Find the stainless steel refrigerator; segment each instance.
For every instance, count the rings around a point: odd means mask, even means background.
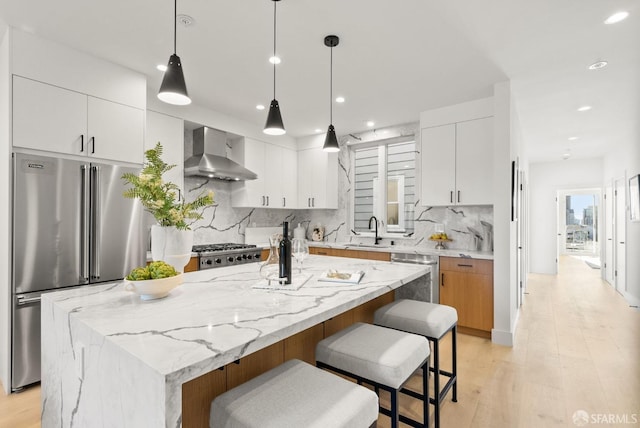
[[[123,198],[124,184],[120,177],[125,172],[138,172],[134,169],[108,164],[70,160],[15,153],[13,157],[13,272],[12,355],[12,391],[40,380],[40,298],[43,293],[69,288],[122,279],[131,269],[145,262],[145,233],[142,227],[142,207],[137,201]]]

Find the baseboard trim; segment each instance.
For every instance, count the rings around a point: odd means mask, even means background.
[[[500,345],[506,346],[513,347],[514,339],[514,332],[505,331],[494,329],[492,329],[491,335],[491,339],[493,343]]]

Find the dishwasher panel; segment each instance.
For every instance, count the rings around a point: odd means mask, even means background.
[[[431,272],[426,275],[415,280],[395,290],[395,299],[408,299],[435,303],[439,303],[438,285],[433,283],[438,277],[438,265],[439,257],[435,256],[410,253],[391,253],[391,261],[395,263],[402,263],[426,265],[431,266]]]

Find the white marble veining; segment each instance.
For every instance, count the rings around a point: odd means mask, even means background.
[[[143,302],[119,283],[95,286],[43,295],[42,304],[42,427],[84,427],[103,426],[134,427],[179,427],[181,423],[181,384],[281,340],[429,273],[429,266],[398,264],[368,260],[310,256],[305,263],[305,271],[315,275],[298,291],[272,291],[251,289],[259,279],[258,264],[247,264],[184,274],[186,282],[164,299]],[[316,276],[330,268],[346,271],[365,270],[365,275],[359,284],[349,285],[318,282]]]

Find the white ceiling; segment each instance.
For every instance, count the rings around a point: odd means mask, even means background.
[[[640,10],[637,0],[441,0],[283,0],[278,3],[278,52],[283,62],[278,66],[277,96],[289,136],[311,135],[317,127],[326,130],[329,120],[329,49],[323,45],[324,36],[335,33],[342,40],[334,50],[334,95],[343,95],[347,102],[334,105],[334,124],[339,135],[366,130],[366,120],[374,120],[377,127],[417,121],[420,111],[492,95],[493,83],[511,80],[526,150],[531,161],[559,160],[569,148],[573,159],[600,156],[622,141],[640,142]],[[182,60],[189,92],[194,103],[244,120],[262,128],[267,112],[255,110],[256,104],[268,105],[272,97],[272,65],[267,61],[272,51],[272,0],[214,1],[178,0],[178,13],[193,16],[195,24],[187,28],[178,26],[178,53]],[[0,0],[0,21],[121,64],[148,75],[149,90],[156,93],[163,75],[154,66],[166,63],[172,51],[172,0],[120,0],[100,1]],[[628,19],[616,25],[603,25],[604,18],[621,9],[632,13]],[[600,59],[609,61],[609,67],[591,72],[586,66]],[[594,106],[590,112],[578,113],[576,109],[585,103]]]

